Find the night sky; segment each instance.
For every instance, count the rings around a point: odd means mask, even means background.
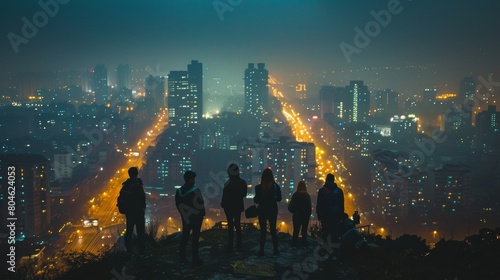
[[[499,12],[500,2],[493,0],[466,1],[460,0],[430,1],[400,0],[401,13],[392,15],[391,19],[359,54],[353,54],[349,64],[338,46],[343,42],[354,45],[355,26],[363,29],[373,18],[370,12],[385,9],[390,1],[350,0],[301,1],[295,0],[140,0],[73,0],[59,7],[58,13],[48,21],[28,43],[19,45],[19,52],[15,54],[8,37],[9,31],[22,36],[22,17],[26,17],[32,22],[34,13],[43,9],[35,1],[3,0],[1,4],[0,74],[28,71],[40,71],[64,69],[89,69],[99,63],[105,63],[109,70],[114,70],[119,63],[129,63],[133,69],[160,66],[162,71],[183,70],[193,58],[204,63],[206,77],[220,77],[225,83],[242,85],[243,72],[249,62],[265,62],[271,74],[290,84],[299,81],[344,85],[351,79],[362,79],[373,88],[392,88],[402,91],[416,91],[429,86],[447,87],[456,91],[460,79],[466,75],[476,76],[499,72],[500,59]],[[229,3],[230,10],[224,11],[222,21],[214,7],[214,3],[223,9]]]

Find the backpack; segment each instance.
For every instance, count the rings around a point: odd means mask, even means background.
[[[132,199],[132,195],[131,191],[125,190],[124,191],[124,187],[122,187],[122,189],[120,192],[120,194],[117,199],[117,204],[116,206],[118,207],[119,213],[123,214],[127,214],[129,212],[130,208],[131,201]]]

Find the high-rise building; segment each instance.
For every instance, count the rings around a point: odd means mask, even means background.
[[[59,154],[55,154],[54,157],[53,167],[55,176],[54,179],[55,180],[63,179],[72,178],[73,174],[73,164],[71,156],[71,153],[61,153]]]
[[[396,116],[392,117],[390,121],[391,129],[391,136],[394,140],[398,141],[399,139],[406,138],[415,138],[418,133],[418,118],[414,115],[411,114],[407,116],[406,115]]]
[[[50,165],[49,161],[44,157],[40,155],[30,154],[0,154],[0,169],[2,172],[0,175],[0,204],[2,208],[0,215],[2,219],[2,223],[7,222],[7,218],[16,218],[16,239],[21,240],[27,237],[34,237],[46,233],[50,225],[50,202],[49,195]],[[16,205],[14,214],[7,211],[11,194],[9,192],[10,185],[14,183],[15,189],[14,193]],[[15,167],[14,174],[8,175],[9,167]],[[4,225],[0,228],[0,233],[5,233],[8,228]]]
[[[168,76],[168,101],[169,119],[170,125],[179,127],[188,128],[198,125],[202,117],[203,107],[202,103],[203,95],[202,80],[203,76],[202,71],[202,64],[195,60],[193,60],[191,64],[188,65],[188,71],[171,71]]]
[[[194,97],[196,109],[195,112],[199,121],[203,116],[203,67],[202,63],[198,62],[198,60],[192,60],[190,65],[189,63],[187,69],[188,67],[189,88],[191,93]]]
[[[282,194],[284,199],[290,198],[297,186],[300,180],[304,180],[306,185],[313,186],[315,183],[315,169],[316,165],[315,152],[315,147],[313,143],[300,142],[290,141],[287,137],[283,137],[278,140],[267,143],[247,143],[241,146],[240,161],[240,170],[242,170],[242,177],[253,186],[259,183],[262,170],[266,168],[272,168],[276,181],[282,187]]]
[[[320,91],[320,100],[321,104],[320,109],[321,118],[325,118],[325,114],[333,113],[336,119],[348,122],[367,122],[370,108],[370,93],[367,86],[363,84],[363,81],[351,81],[349,86],[343,87],[323,86]]]
[[[269,75],[268,70],[265,69],[265,63],[258,63],[256,69],[254,63],[249,63],[248,67],[245,71],[244,75],[245,97],[245,104],[244,108],[245,112],[252,114],[261,118],[268,113],[269,107],[268,77]]]
[[[377,150],[372,152],[373,161],[371,169],[371,178],[370,191],[372,206],[372,210],[376,215],[391,223],[397,223],[410,221],[422,221],[429,216],[431,205],[431,194],[432,196],[430,176],[415,166],[402,154],[397,151],[385,150]]]
[[[126,88],[127,89],[131,89],[131,83],[130,68],[128,64],[119,64],[116,70],[117,78],[117,85],[118,89]]]
[[[470,211],[471,205],[472,174],[471,168],[465,165],[460,165],[446,164],[438,169],[434,169],[434,177],[435,183],[434,194],[435,206],[437,210],[450,213],[460,211]]]
[[[447,133],[460,132],[467,132],[471,127],[471,122],[470,118],[464,117],[463,113],[459,111],[452,107],[450,110],[442,114],[441,123],[441,130]]]
[[[99,64],[94,67],[93,79],[94,83],[95,102],[99,105],[103,105],[107,103],[108,101],[108,78],[107,69],[104,64]]]
[[[500,150],[500,112],[496,111],[496,105],[488,105],[488,109],[477,114],[475,123],[476,135],[476,143],[477,147],[487,153],[492,153]]]
[[[371,140],[373,136],[373,130],[368,124],[362,122],[350,123],[341,127],[341,137],[340,146],[343,154],[350,157],[357,156],[366,157],[370,156],[371,144]],[[348,157],[344,157],[344,161],[348,161]]]
[[[458,99],[457,101],[460,106],[462,106],[462,127],[467,130],[471,129],[472,125],[472,113],[474,110],[474,108],[466,108],[470,105],[473,106],[473,99],[476,92],[476,82],[473,77],[464,77],[460,82],[460,89],[458,95]]]
[[[348,121],[355,122],[367,122],[369,114],[370,104],[370,93],[367,86],[363,84],[363,81],[351,81],[349,86],[346,87],[349,93],[350,97],[352,97],[352,115]]]
[[[461,80],[460,85],[459,93],[460,103],[463,103],[463,100],[467,98],[468,99],[473,99],[474,96],[476,91],[476,83],[473,77],[465,77]]]
[[[323,86],[320,90],[320,117],[325,120],[325,114],[333,114],[336,119],[340,120],[349,121],[349,116],[352,112],[352,98],[349,98],[349,94],[345,87]]]
[[[375,99],[375,111],[377,114],[381,114],[394,115],[398,113],[398,93],[393,90],[387,89],[383,90],[380,90],[376,92]]]

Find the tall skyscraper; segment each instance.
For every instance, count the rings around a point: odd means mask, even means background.
[[[472,126],[472,113],[474,110],[474,108],[466,108],[466,103],[471,105],[475,102],[471,101],[476,93],[476,82],[473,77],[464,77],[460,82],[460,90],[458,96],[458,101],[457,99],[458,104],[462,106],[463,120],[463,125],[464,129],[470,129]]]
[[[367,122],[370,108],[370,93],[367,86],[361,81],[351,81],[349,86],[341,87],[323,86],[320,91],[320,96],[321,104],[320,109],[321,117],[325,119],[325,114],[332,113],[336,119],[345,121],[346,122]]]
[[[49,197],[50,163],[46,158],[40,155],[30,154],[0,154],[0,170],[2,170],[2,174],[0,174],[0,204],[2,208],[0,214],[3,223],[9,218],[16,217],[16,239],[21,240],[27,237],[34,237],[47,232],[50,225],[50,201]],[[7,211],[9,199],[8,186],[13,176],[15,188],[15,197],[16,207],[13,215]],[[15,167],[15,175],[7,176],[7,169],[12,166]],[[0,232],[3,233],[9,228],[2,226]]]
[[[242,170],[242,178],[244,178],[253,186],[257,185],[260,179],[261,173],[265,168],[271,168],[275,176],[275,180],[282,189],[282,194],[284,199],[290,198],[295,190],[300,180],[304,180],[306,185],[313,186],[316,181],[315,174],[316,169],[315,148],[313,143],[290,141],[286,136],[277,140],[268,143],[264,143],[257,145],[244,143],[241,145],[240,164],[240,170]]]
[[[496,111],[496,105],[489,105],[487,110],[481,112],[477,114],[476,119],[475,125],[476,133],[476,139],[477,147],[487,153],[492,153],[500,150],[500,112]]]
[[[476,89],[476,83],[473,77],[465,77],[461,80],[460,85],[459,93],[460,103],[462,103],[465,98],[469,99],[473,99]]]
[[[189,88],[192,95],[196,103],[197,110],[195,110],[198,119],[201,119],[203,116],[203,68],[202,63],[198,62],[198,60],[192,60],[190,65],[188,63],[188,70]]]
[[[351,112],[350,108],[352,108],[352,98],[349,98],[349,95],[345,87],[323,86],[320,90],[320,110],[321,118],[325,120],[325,114],[333,114],[336,119],[340,120],[349,121],[348,113]]]
[[[418,134],[418,118],[415,117],[415,115],[407,115],[409,116],[404,115],[398,116],[396,115],[390,119],[391,131],[391,135],[394,140],[397,141],[403,138],[410,139],[415,138]]]
[[[107,69],[104,64],[99,64],[94,67],[94,69],[93,78],[94,82],[95,102],[99,105],[103,105],[107,103],[108,101],[108,80]]]
[[[118,89],[126,88],[127,89],[131,89],[131,83],[130,68],[128,64],[119,64],[116,70],[117,78],[117,85]]]
[[[192,109],[189,106],[189,102],[192,98],[190,93],[188,75],[187,71],[171,71],[168,76],[168,102],[169,120],[170,126],[174,127],[179,126],[186,127],[190,126],[191,122],[187,120],[190,120],[191,114],[190,114]]]
[[[252,114],[261,118],[268,113],[269,107],[268,77],[269,75],[268,70],[265,69],[265,63],[258,63],[256,69],[254,63],[249,63],[244,75],[245,97],[245,104],[244,108],[245,112]]]
[[[202,81],[203,77],[202,68],[202,64],[195,60],[188,66],[188,71],[171,71],[168,76],[168,105],[170,125],[179,127],[188,128],[198,125],[202,117],[203,108],[202,107],[203,92]]]
[[[434,193],[435,208],[441,211],[450,213],[459,211],[470,210],[471,204],[472,176],[471,168],[464,165],[459,165],[447,164],[434,171],[435,184]]]
[[[375,99],[375,110],[377,114],[381,114],[392,115],[398,114],[398,93],[393,90],[387,89],[383,90],[380,90],[376,92]]]
[[[349,93],[350,97],[352,97],[352,116],[349,121],[356,122],[367,122],[368,117],[369,113],[370,97],[370,93],[367,86],[363,84],[363,81],[351,81],[349,86],[346,87]]]

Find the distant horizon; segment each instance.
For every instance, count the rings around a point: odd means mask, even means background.
[[[3,1],[0,6],[7,24],[0,26],[0,45],[4,52],[0,53],[0,73],[4,76],[9,73],[57,71],[63,69],[89,69],[100,63],[105,63],[110,71],[120,64],[127,63],[134,69],[156,68],[157,64],[164,71],[183,69],[194,58],[204,63],[205,79],[220,78],[223,85],[239,85],[243,83],[243,72],[249,62],[264,62],[271,74],[289,84],[307,82],[317,85],[345,85],[350,80],[362,80],[373,89],[390,88],[402,93],[419,93],[423,88],[436,87],[456,92],[460,79],[466,76],[500,76],[500,58],[497,54],[500,44],[500,38],[495,35],[494,26],[500,26],[500,19],[496,15],[500,3],[493,1],[429,1],[391,0],[379,2],[360,0],[347,2],[320,0],[305,3],[272,1],[257,3],[246,1],[208,1],[186,2],[152,0],[146,5],[131,1],[84,1],[43,0],[39,3],[52,3],[51,8],[35,2]],[[351,46],[357,50],[348,55],[341,48],[342,44]],[[7,81],[0,79],[0,84],[5,85]]]

